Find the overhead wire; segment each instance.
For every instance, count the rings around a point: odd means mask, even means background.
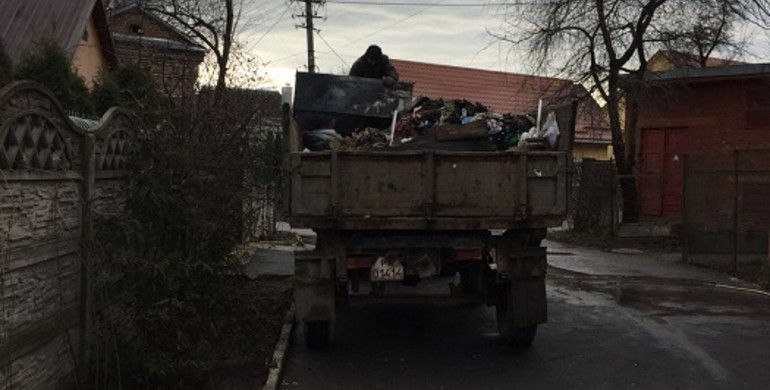
[[[480,3],[476,2],[470,3],[449,3],[439,4],[431,2],[405,2],[383,1],[342,0],[325,0],[324,3],[335,4],[386,6],[398,6],[402,7],[415,6],[430,6],[442,8],[475,8],[494,7],[517,6],[539,5],[543,1],[531,0],[496,2],[488,2]]]
[[[501,6],[514,4],[512,2],[488,3],[452,3],[440,4],[428,2],[399,2],[377,1],[344,0],[326,0],[325,3],[334,4],[368,5],[387,6],[425,6],[448,7],[478,7]]]
[[[342,48],[347,47],[379,33],[389,28],[393,27],[406,21],[424,12],[433,7],[437,4],[442,4],[445,0],[439,0],[439,1],[432,3],[417,11],[395,22],[385,26],[359,38],[349,42],[339,47]]]
[[[325,38],[321,35],[320,30],[316,30],[316,34],[329,49],[336,55],[339,60],[343,62],[343,64],[347,67],[349,67],[348,63],[344,60],[332,46],[327,42]]]
[[[289,8],[285,8],[283,12],[278,16],[273,24],[269,27],[267,31],[260,36],[251,46],[249,50],[253,50],[266,36],[270,33],[283,18],[289,10]]]
[[[434,7],[482,7],[514,5],[525,5],[532,4],[532,0],[528,1],[491,2],[477,3],[445,3],[446,0],[442,0],[431,2],[408,2],[382,1],[341,0],[327,0],[323,3],[332,4],[349,5],[412,6],[417,6],[424,7],[419,10],[410,14],[405,17],[358,38],[337,47],[337,49],[342,49],[371,37],[383,31],[398,25],[417,16]],[[329,44],[321,34],[317,33],[326,46],[347,66],[347,64],[339,53],[333,48]],[[293,54],[269,61],[267,62],[270,63],[281,61],[299,56],[305,54],[305,50]]]

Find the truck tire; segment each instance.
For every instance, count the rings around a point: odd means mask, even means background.
[[[463,294],[474,295],[478,295],[484,293],[485,283],[485,264],[478,263],[465,266],[459,271]]]
[[[305,336],[306,346],[310,349],[323,349],[328,348],[331,344],[333,335],[332,328],[333,330],[332,321],[307,321],[305,324]]]
[[[513,290],[509,285],[502,285],[500,291],[500,296],[496,306],[496,318],[498,330],[501,340],[506,344],[518,348],[526,348],[531,347],[535,338],[538,325],[520,326],[515,326],[514,319],[513,309],[511,305]]]

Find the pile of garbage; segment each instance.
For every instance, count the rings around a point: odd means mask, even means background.
[[[536,119],[526,115],[502,114],[491,112],[489,108],[478,102],[474,103],[461,99],[447,100],[422,97],[415,100],[398,113],[398,120],[389,128],[382,129],[367,127],[356,129],[348,136],[344,137],[332,129],[319,129],[304,133],[303,142],[309,150],[345,150],[387,148],[406,149],[494,150],[524,149],[531,150],[546,150],[555,149],[558,141],[559,131],[554,112],[549,113],[544,124],[539,130],[535,125]]]

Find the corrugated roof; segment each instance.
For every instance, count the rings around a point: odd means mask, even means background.
[[[413,95],[422,95],[432,98],[463,99],[484,104],[494,111],[503,113],[507,112],[520,113],[530,112],[537,107],[538,99],[543,98],[545,103],[555,102],[575,93],[574,85],[570,80],[485,70],[393,59],[391,61],[399,73],[401,81],[414,83]]]
[[[87,131],[94,129],[99,126],[99,121],[97,120],[79,117],[79,116],[70,115],[69,118],[75,126],[82,130]]]
[[[13,61],[17,61],[35,42],[44,39],[52,39],[63,48],[68,51],[73,51],[81,38],[90,15],[97,0],[1,0],[0,5],[0,38],[3,42],[6,51]]]

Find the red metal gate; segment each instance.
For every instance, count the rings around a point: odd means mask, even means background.
[[[650,216],[681,217],[683,188],[682,171],[683,154],[686,150],[686,130],[682,128],[643,128],[641,132],[639,190],[641,202],[641,214]]]

